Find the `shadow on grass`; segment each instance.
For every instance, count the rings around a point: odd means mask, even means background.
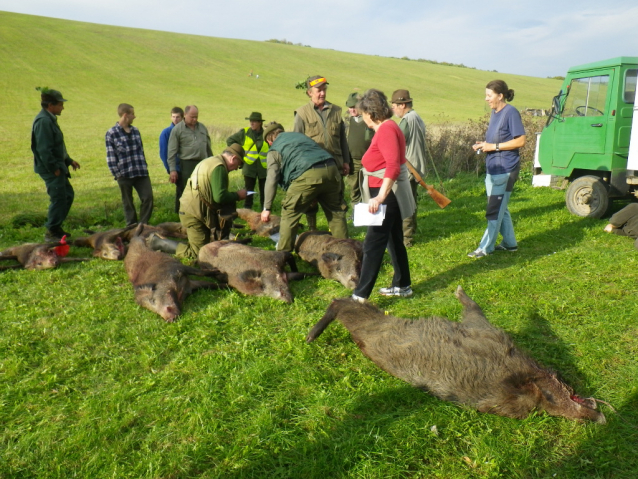
[[[605,426],[598,426],[589,439],[581,444],[576,453],[565,459],[557,461],[549,466],[547,477],[558,477],[621,478],[633,478],[638,477],[638,424],[638,392],[635,392],[616,413],[610,412],[606,406],[602,406],[608,422]]]
[[[488,271],[509,268],[514,265],[522,265],[534,261],[540,257],[550,255],[562,250],[567,249],[581,242],[584,235],[582,224],[591,222],[591,219],[574,217],[572,222],[563,224],[557,228],[545,229],[523,239],[519,244],[519,251],[514,253],[504,252],[497,252],[486,257],[475,260],[469,258],[452,268],[435,275],[422,282],[412,285],[416,294],[425,294],[429,291],[444,289],[460,284],[469,277]],[[535,207],[526,209],[517,213],[517,217],[524,219],[551,212],[563,207],[562,204],[552,204],[541,208]]]
[[[307,435],[279,452],[259,451],[263,461],[254,459],[244,467],[233,472],[222,476],[229,479],[266,477],[273,478],[307,478],[346,477],[360,462],[381,453],[384,449],[381,443],[393,435],[393,427],[397,421],[404,420],[422,411],[426,402],[441,403],[437,399],[411,387],[402,387],[371,395],[363,395],[340,417],[333,417],[331,410],[326,410],[326,418],[322,423],[322,430]],[[382,454],[378,461],[384,461]]]

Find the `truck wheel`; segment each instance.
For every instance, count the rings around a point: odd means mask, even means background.
[[[566,194],[566,204],[569,211],[577,216],[586,217],[599,218],[603,216],[609,207],[609,199],[607,187],[601,179],[595,176],[589,175],[580,177],[573,181],[568,188]]]

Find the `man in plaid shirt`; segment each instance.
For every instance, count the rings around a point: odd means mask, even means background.
[[[152,213],[153,205],[153,195],[151,183],[148,173],[141,137],[138,129],[131,124],[135,118],[133,106],[123,103],[118,106],[119,121],[106,134],[107,164],[120,188],[124,212],[127,226],[138,222],[137,215],[133,200],[132,190],[135,189],[141,201],[139,223],[148,224]]]

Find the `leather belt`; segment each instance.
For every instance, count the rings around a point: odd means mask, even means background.
[[[312,165],[311,168],[322,168],[331,166],[336,165],[336,164],[335,160],[331,158],[331,159],[326,160]]]

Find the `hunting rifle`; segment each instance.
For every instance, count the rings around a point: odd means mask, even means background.
[[[407,159],[406,161],[406,165],[408,169],[414,177],[417,182],[426,189],[428,193],[437,204],[441,208],[445,208],[452,201],[439,192],[431,185],[426,184],[420,175],[413,166]]]

